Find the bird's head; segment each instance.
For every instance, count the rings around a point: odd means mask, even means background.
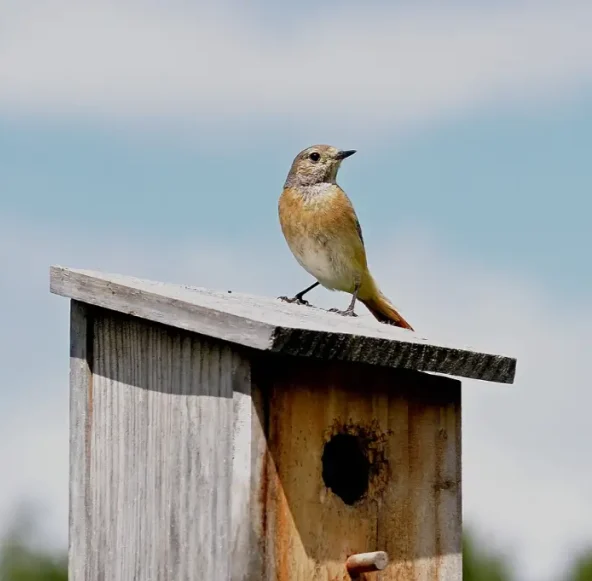
[[[314,145],[303,150],[295,157],[286,181],[286,187],[303,186],[307,186],[325,183],[335,183],[337,174],[342,161],[356,152],[355,150],[341,150],[329,145]]]

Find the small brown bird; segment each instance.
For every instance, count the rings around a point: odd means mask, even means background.
[[[348,316],[356,316],[354,310],[356,300],[361,301],[379,321],[412,330],[412,328],[380,291],[368,269],[362,231],[351,201],[335,181],[342,160],[354,154],[356,150],[341,150],[328,145],[316,145],[303,150],[294,159],[279,200],[279,216],[282,230],[289,247],[299,264],[318,281],[291,298],[279,297],[284,301],[302,304],[309,304],[302,297],[319,284],[330,290],[338,290],[352,294],[352,299],[346,311],[330,310]]]

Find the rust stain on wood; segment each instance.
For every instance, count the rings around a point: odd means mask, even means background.
[[[259,494],[257,499],[259,507],[257,512],[261,515],[261,533],[258,539],[260,554],[266,557],[267,553],[268,523],[268,514],[267,510],[269,489],[269,465],[271,461],[269,452],[265,452],[263,459],[259,481],[260,485],[258,490]],[[267,568],[264,561],[262,574],[265,574]]]

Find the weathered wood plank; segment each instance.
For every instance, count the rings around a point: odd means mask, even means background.
[[[513,383],[517,361],[509,357],[456,348],[430,342],[413,332],[382,324],[370,318],[348,318],[319,309],[287,304],[275,299],[211,291],[177,285],[165,284],[117,275],[55,267],[51,267],[50,286],[52,292],[84,302],[261,350],[317,359],[360,362],[376,365],[468,377],[494,382]]]
[[[73,313],[74,349],[73,377],[72,498],[70,573],[72,581],[127,581],[134,578],[149,581],[195,581],[203,579],[230,580],[232,540],[231,497],[233,430],[233,389],[241,387],[248,364],[232,345],[101,309],[93,309],[93,321],[91,377],[80,331],[83,325],[80,313]]]
[[[72,299],[70,307],[70,453],[69,500],[70,504],[69,517],[69,566],[68,579],[78,581],[89,579],[85,574],[89,547],[89,522],[86,499],[88,495],[89,480],[90,434],[93,398],[92,355],[92,322],[88,306]]]
[[[231,561],[231,581],[260,581],[264,578],[261,540],[262,536],[262,524],[265,520],[264,510],[265,506],[261,498],[261,477],[267,452],[267,446],[265,430],[266,418],[265,404],[260,389],[253,383],[250,364],[239,367],[234,386],[233,466],[231,491],[232,499],[232,552],[229,557]]]
[[[269,449],[265,470],[261,476],[259,496],[264,499],[264,525],[259,545],[264,555],[264,574],[260,578],[281,581],[344,581],[349,580],[345,562],[351,554],[385,551],[389,559],[388,567],[371,575],[378,581],[456,581],[461,578],[460,397],[460,383],[454,380],[415,373],[353,365],[309,362],[305,367],[288,358],[275,365],[267,358],[253,369],[255,380],[267,394],[269,415],[267,433]],[[360,496],[359,477],[366,469],[369,474],[365,491]],[[356,444],[367,462],[357,459]]]

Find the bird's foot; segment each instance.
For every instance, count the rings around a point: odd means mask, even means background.
[[[332,308],[328,311],[331,312],[339,314],[343,316],[357,317],[358,316],[354,311],[353,309],[340,310],[336,308]]]
[[[309,302],[298,296],[297,296],[290,298],[286,296],[282,296],[278,297],[278,299],[284,302],[290,303],[307,306],[311,306]]]

